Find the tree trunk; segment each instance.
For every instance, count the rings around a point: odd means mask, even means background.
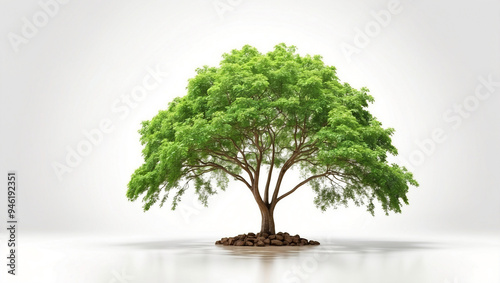
[[[271,211],[266,207],[260,207],[262,218],[261,229],[260,233],[275,234],[275,226],[274,221],[273,212]]]

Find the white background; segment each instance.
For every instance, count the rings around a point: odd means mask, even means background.
[[[188,79],[194,76],[196,67],[217,65],[223,53],[250,44],[267,53],[279,42],[297,46],[300,54],[321,54],[326,63],[337,67],[340,79],[356,87],[367,86],[376,100],[370,110],[385,126],[397,129],[393,140],[400,153],[394,161],[410,167],[421,187],[409,189],[409,206],[403,206],[403,213],[386,216],[379,210],[374,218],[363,208],[352,207],[322,212],[314,207],[312,191],[305,186],[279,204],[276,213],[276,229],[300,234],[409,235],[444,234],[448,235],[495,234],[500,233],[500,178],[498,162],[500,158],[499,103],[500,87],[495,86],[488,99],[474,100],[475,91],[481,83],[480,77],[500,83],[500,3],[496,1],[400,1],[398,12],[384,26],[374,29],[365,46],[356,45],[355,38],[375,21],[373,14],[387,9],[389,1],[250,1],[152,1],[71,1],[60,5],[47,22],[22,43],[12,44],[12,35],[22,36],[25,18],[33,24],[33,17],[44,11],[37,1],[1,0],[0,5],[0,55],[0,106],[0,172],[4,177],[0,198],[0,218],[6,221],[6,174],[8,170],[17,170],[19,177],[18,215],[21,235],[51,233],[146,235],[173,237],[186,234],[216,234],[222,236],[259,230],[260,214],[247,189],[235,182],[227,191],[211,198],[209,208],[201,208],[188,193],[178,211],[155,207],[144,214],[141,202],[130,203],[125,196],[130,176],[142,161],[138,130],[141,121],[150,119],[175,97],[184,95]],[[55,162],[65,164],[68,147],[75,149],[85,138],[83,132],[98,128],[102,119],[111,119],[113,127],[79,164],[59,179],[53,167]],[[111,108],[141,83],[149,70],[158,66],[169,75],[125,116]],[[431,138],[436,128],[444,133],[443,138],[425,151],[417,144]],[[455,105],[464,105],[464,101],[477,101],[477,105],[469,105],[463,118],[453,111]],[[347,43],[358,50],[351,57],[341,50]],[[299,180],[290,174],[285,184],[291,186]],[[443,118],[447,114],[462,122]]]

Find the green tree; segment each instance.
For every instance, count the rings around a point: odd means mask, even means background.
[[[197,75],[188,82],[187,95],[173,99],[166,110],[161,111],[150,121],[144,121],[140,130],[144,162],[133,174],[128,185],[127,198],[132,201],[143,195],[145,212],[158,200],[162,206],[173,190],[172,206],[173,210],[191,183],[201,202],[206,206],[208,196],[215,194],[217,189],[226,190],[230,178],[239,181],[248,189],[259,207],[262,217],[261,232],[275,233],[274,213],[277,203],[308,183],[316,194],[314,204],[323,210],[352,202],[357,205],[366,205],[369,212],[374,213],[374,201],[378,199],[384,212],[401,212],[402,203],[408,204],[407,193],[410,185],[419,186],[405,167],[387,163],[387,154],[397,155],[397,150],[391,143],[392,128],[384,128],[367,110],[368,104],[374,100],[366,88],[358,90],[338,80],[335,67],[325,65],[321,56],[299,56],[295,47],[278,44],[271,53],[263,54],[249,45],[224,55],[219,67],[205,67],[197,69]],[[304,179],[293,186],[283,187],[284,176],[293,169],[300,172]]]

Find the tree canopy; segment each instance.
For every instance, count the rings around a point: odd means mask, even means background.
[[[128,185],[127,198],[132,201],[143,195],[144,211],[157,202],[162,206],[171,194],[173,210],[191,184],[201,202],[206,205],[209,196],[226,189],[230,178],[241,182],[241,188],[249,189],[260,207],[273,210],[276,203],[300,188],[309,185],[316,194],[314,202],[321,210],[348,204],[351,200],[357,205],[365,205],[373,215],[376,200],[386,215],[389,211],[400,212],[403,203],[408,204],[407,193],[410,185],[419,186],[405,167],[387,162],[388,155],[397,155],[397,150],[390,141],[395,129],[385,127],[366,109],[374,100],[366,88],[356,89],[338,80],[335,67],[325,65],[321,56],[299,55],[294,46],[279,44],[272,51],[265,54],[248,45],[225,54],[218,67],[205,66],[196,70],[196,76],[188,81],[186,96],[175,98],[168,106],[149,121],[143,121],[140,131],[144,162],[133,174]],[[299,170],[304,179],[299,183],[283,189],[285,174],[291,170]]]

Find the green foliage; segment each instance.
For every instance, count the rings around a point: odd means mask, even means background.
[[[143,195],[145,211],[160,199],[162,206],[171,191],[176,192],[171,201],[173,210],[189,185],[193,185],[200,200],[206,205],[208,197],[216,193],[216,188],[225,190],[230,177],[243,182],[251,191],[258,201],[273,205],[306,183],[316,192],[315,204],[323,210],[340,204],[347,205],[350,200],[359,205],[367,205],[369,212],[374,213],[374,200],[378,200],[385,212],[391,211],[400,212],[402,203],[409,203],[406,194],[410,185],[419,186],[410,173],[405,168],[387,162],[387,154],[397,155],[397,151],[391,142],[392,128],[385,129],[366,109],[373,99],[365,88],[358,90],[338,80],[334,67],[325,65],[320,56],[298,56],[295,47],[278,44],[272,52],[263,55],[249,45],[224,55],[219,67],[205,67],[197,69],[197,75],[189,80],[186,96],[174,99],[166,110],[162,110],[150,121],[143,122],[140,131],[143,148],[144,163],[134,172],[128,185],[127,198],[132,201]],[[279,170],[279,181],[290,167],[300,170],[306,180],[279,197],[280,181],[275,185],[272,199],[268,195],[269,183],[263,191],[259,187],[259,178],[271,179],[270,167]]]

